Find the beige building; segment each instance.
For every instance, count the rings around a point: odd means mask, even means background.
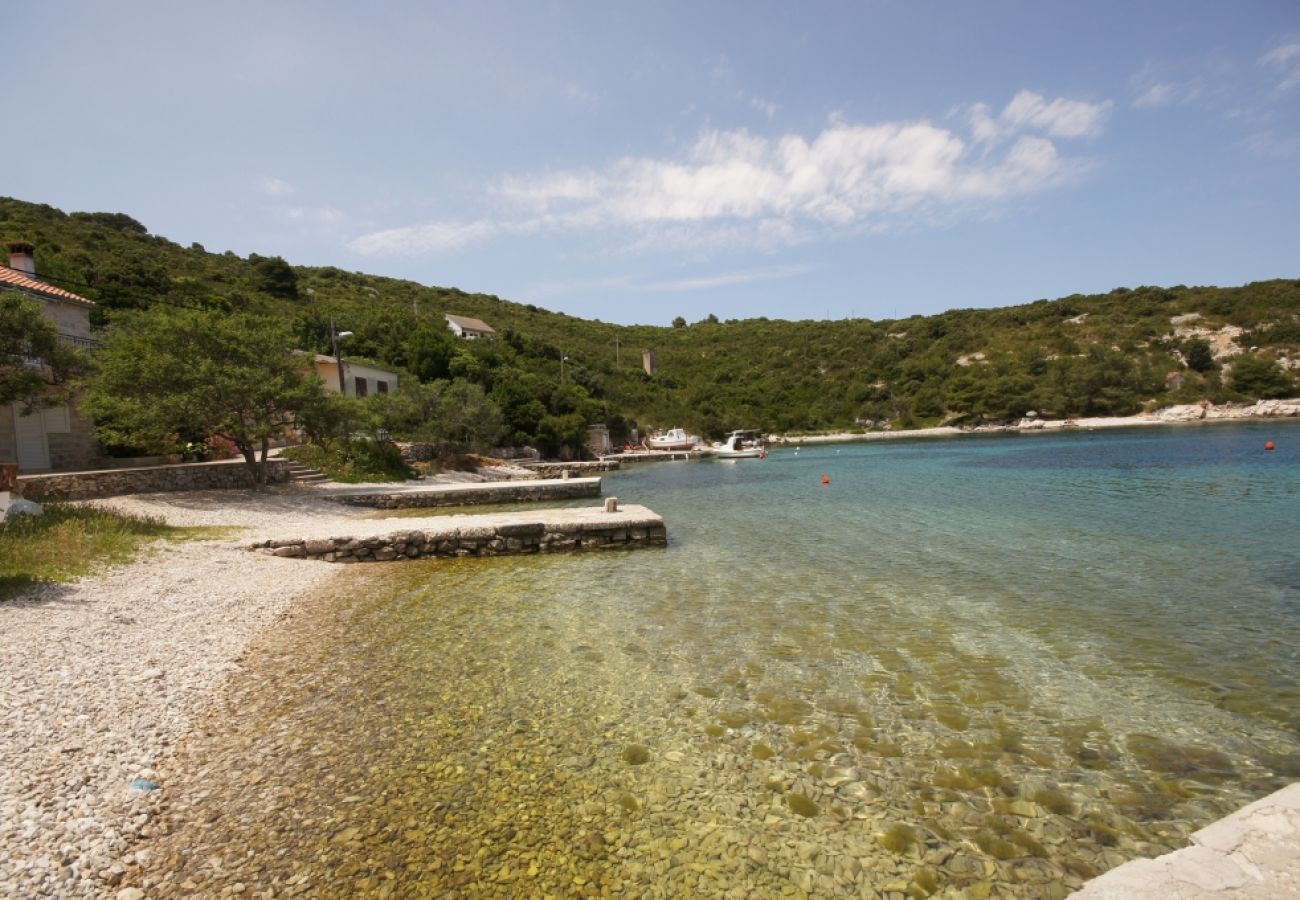
[[[370,364],[355,362],[344,357],[342,364],[342,379],[340,381],[339,362],[336,357],[317,353],[313,359],[313,367],[328,391],[358,397],[396,392],[398,384],[398,374]]]
[[[17,462],[20,473],[91,468],[98,464],[102,452],[95,438],[93,422],[79,414],[73,406],[65,405],[27,413],[22,403],[0,406],[0,462]],[[32,245],[20,242],[9,244],[9,266],[0,266],[0,290],[16,290],[40,303],[45,314],[55,323],[60,339],[71,344],[88,348],[93,346],[89,317],[95,303],[85,298],[37,279]]]

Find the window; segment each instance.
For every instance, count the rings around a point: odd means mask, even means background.
[[[388,382],[381,380],[377,380],[376,385],[378,395],[379,394],[387,394],[389,389]]]
[[[368,396],[368,389],[367,380],[363,377],[359,376],[355,378],[354,389],[355,396],[360,397]]]

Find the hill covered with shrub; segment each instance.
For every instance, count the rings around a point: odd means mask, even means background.
[[[720,321],[713,317],[672,327],[625,326],[589,321],[486,295],[326,267],[300,267],[279,258],[218,253],[151,234],[144,225],[121,213],[66,213],[48,206],[0,197],[0,239],[34,243],[39,277],[97,300],[96,323],[109,328],[120,311],[170,305],[258,313],[288,322],[301,349],[330,353],[331,324],[354,333],[345,354],[399,368],[426,383],[478,384],[503,418],[506,442],[539,444],[549,451],[581,442],[587,423],[606,422],[617,440],[629,429],[680,425],[713,437],[741,427],[777,432],[915,427],[1014,419],[1031,410],[1058,416],[1128,415],[1150,407],[1208,399],[1216,402],[1296,395],[1300,359],[1300,280],[1272,280],[1235,287],[1144,286],[990,309],[963,309],[958,295],[947,313],[894,320],[785,321],[762,318]],[[481,318],[497,330],[496,339],[463,342],[452,335],[442,317],[449,313]],[[642,350],[654,350],[658,368],[653,376],[642,369]]]

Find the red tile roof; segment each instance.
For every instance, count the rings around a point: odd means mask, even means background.
[[[88,305],[94,305],[93,301],[63,289],[32,278],[19,271],[0,264],[0,285],[9,285],[59,299],[72,301]]]

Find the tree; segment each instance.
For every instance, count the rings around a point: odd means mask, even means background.
[[[1183,343],[1183,350],[1188,367],[1196,372],[1205,373],[1214,369],[1216,365],[1212,350],[1208,342],[1201,338],[1191,338]]]
[[[85,371],[86,361],[83,354],[59,340],[56,325],[42,313],[41,304],[16,291],[0,290],[0,406],[19,402],[29,410],[66,403],[71,392],[71,379]]]
[[[678,316],[673,319],[672,324],[672,328],[685,328],[687,323],[683,316]]]
[[[271,296],[283,299],[295,300],[299,299],[299,294],[296,274],[291,266],[280,256],[273,257],[257,257],[251,260],[255,289]]]
[[[147,313],[125,313],[111,330],[94,360],[96,372],[86,383],[85,409],[96,419],[101,441],[169,449],[179,433],[217,435],[230,439],[243,456],[257,490],[266,484],[266,459],[270,440],[295,422],[300,412],[319,402],[324,393],[318,378],[289,351],[292,336],[282,323],[246,314],[223,315],[212,311],[156,308]]]
[[[1242,354],[1233,361],[1230,376],[1231,387],[1240,393],[1253,398],[1268,399],[1289,397],[1295,390],[1294,380],[1277,361],[1264,354]]]

